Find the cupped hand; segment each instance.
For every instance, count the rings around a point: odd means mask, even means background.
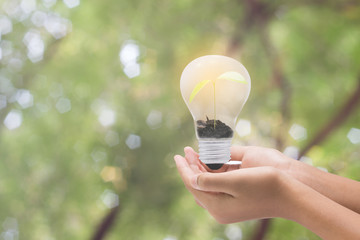
[[[244,168],[254,167],[269,166],[274,167],[278,169],[283,171],[287,171],[295,160],[288,157],[279,151],[278,150],[269,148],[252,146],[237,146],[235,145],[231,147],[231,160],[241,161],[242,163],[241,167]]]
[[[203,206],[219,223],[230,223],[253,219],[273,217],[281,216],[286,206],[285,202],[287,183],[287,176],[280,171],[273,167],[261,167],[242,169],[227,169],[230,171],[213,173],[207,171],[205,167],[201,164],[196,153],[190,148],[185,148],[185,158],[179,155],[175,156],[176,164],[184,183],[187,188],[194,196],[199,205]]]

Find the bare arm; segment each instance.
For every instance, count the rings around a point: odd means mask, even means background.
[[[335,239],[358,239],[360,236],[360,215],[346,208],[326,197],[282,171],[272,167],[258,167],[243,169],[220,173],[207,173],[199,163],[196,153],[187,148],[186,153],[186,159],[180,156],[176,156],[175,159],[178,169],[186,186],[194,196],[198,203],[206,209],[213,215],[215,219],[221,223],[230,223],[253,219],[273,217],[280,217],[296,221],[309,229],[324,239],[330,240]]]
[[[346,178],[333,174],[325,172],[316,168],[295,160],[291,160],[292,163],[290,167],[287,171],[289,174],[298,180],[312,188],[318,192],[338,203],[360,214],[360,182],[359,182]],[[360,221],[359,224],[360,227]]]
[[[312,188],[316,191],[338,203],[360,214],[360,182],[325,172],[316,168],[296,160],[290,158],[278,151],[273,149],[258,147],[250,147],[232,146],[232,159],[242,161],[242,168],[265,166],[272,166],[288,174],[303,183]]]

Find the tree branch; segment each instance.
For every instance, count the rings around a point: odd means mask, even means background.
[[[299,155],[299,157],[303,156],[314,146],[319,144],[325,140],[330,134],[344,122],[345,122],[348,117],[356,110],[356,106],[360,103],[360,74],[358,77],[358,83],[356,88],[352,94],[339,110],[333,117],[314,137],[301,151]]]
[[[275,137],[276,143],[276,147],[278,150],[282,150],[285,144],[285,140],[283,131],[284,125],[287,126],[291,117],[290,110],[291,90],[291,86],[284,73],[283,66],[279,54],[275,50],[275,48],[270,41],[270,38],[267,29],[266,24],[269,23],[264,21],[259,25],[261,40],[265,51],[271,63],[272,73],[272,81],[274,85],[278,87],[281,92],[281,100],[279,106],[279,108],[283,121],[282,127],[278,129],[277,134]],[[270,219],[264,219],[260,220],[252,238],[252,240],[262,240],[270,228],[272,220]]]
[[[106,235],[109,231],[112,226],[114,225],[116,218],[120,211],[120,206],[118,206],[116,207],[111,209],[107,215],[102,220],[91,238],[91,240],[100,240],[104,239]]]
[[[249,32],[255,25],[258,22],[268,18],[270,14],[269,13],[268,8],[266,8],[266,4],[260,2],[256,0],[247,0],[245,5],[245,15],[243,18],[239,18],[236,27],[235,31],[233,35],[229,41],[229,43],[225,52],[225,55],[229,56],[233,56],[240,47],[240,45],[243,41],[245,34]],[[239,0],[239,4],[243,5],[243,0]]]

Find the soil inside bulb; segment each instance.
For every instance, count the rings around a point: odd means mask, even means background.
[[[209,120],[208,117],[206,121],[202,120],[198,120],[197,123],[197,132],[199,137],[202,138],[231,138],[233,135],[233,130],[228,126],[220,120],[216,120],[215,126],[214,124],[214,120]]]

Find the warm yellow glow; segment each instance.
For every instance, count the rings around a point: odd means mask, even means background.
[[[222,121],[233,128],[237,117],[239,114],[249,95],[251,87],[251,82],[250,77],[246,69],[240,62],[228,57],[216,55],[208,55],[196,59],[187,65],[182,74],[180,84],[181,93],[195,121],[198,120],[206,120],[206,116],[211,119],[215,118],[215,110],[216,112],[216,118]],[[230,80],[220,76],[231,76]],[[201,82],[208,83],[207,80],[211,83],[217,84],[201,84]]]

